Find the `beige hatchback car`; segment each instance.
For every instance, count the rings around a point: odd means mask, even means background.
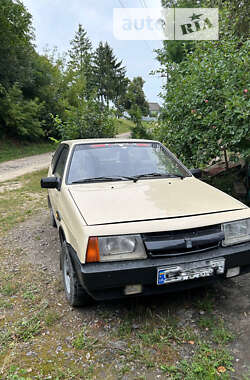
[[[92,299],[99,300],[144,295],[160,294],[204,285],[218,278],[227,278],[239,275],[250,271],[250,210],[247,206],[196,178],[192,174],[174,155],[159,142],[150,140],[93,139],[65,141],[60,144],[52,159],[47,178],[41,179],[41,186],[48,189],[48,200],[52,225],[58,228],[62,248],[60,260],[66,296],[72,307],[86,304]]]

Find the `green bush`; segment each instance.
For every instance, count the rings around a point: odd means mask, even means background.
[[[84,138],[98,138],[113,137],[115,133],[115,119],[113,113],[107,107],[103,107],[100,103],[92,99],[88,100],[83,100],[78,107],[71,107],[65,111],[66,117],[66,121],[62,122],[59,117],[55,117],[54,121],[60,137],[62,140]]]
[[[30,100],[24,99],[23,94],[17,83],[7,90],[0,86],[0,124],[5,127],[1,127],[1,134],[10,136],[15,137],[17,136],[23,139],[30,140],[43,136],[44,134],[42,127],[42,123],[40,120],[40,115],[43,108],[43,104],[37,99]]]
[[[167,65],[165,69],[168,74],[168,81],[165,87],[164,99],[165,103],[161,122],[155,137],[163,141],[170,149],[174,151],[183,162],[190,166],[195,166],[206,164],[213,158],[219,155],[223,147],[232,152],[239,152],[243,155],[249,155],[250,142],[249,129],[249,92],[248,88],[249,76],[248,72],[249,60],[249,41],[239,41],[236,37],[232,37],[219,41],[205,41],[197,43],[195,50],[187,54],[185,59],[179,64]]]

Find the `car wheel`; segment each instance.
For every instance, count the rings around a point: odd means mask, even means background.
[[[90,297],[82,287],[78,279],[74,269],[72,263],[67,247],[66,242],[63,242],[62,247],[62,270],[63,280],[66,297],[68,301],[71,306],[84,306],[90,303],[91,299]]]
[[[56,221],[54,216],[52,208],[50,208],[50,225],[53,227],[57,227]]]

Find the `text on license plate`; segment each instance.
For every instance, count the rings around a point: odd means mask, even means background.
[[[214,275],[223,274],[225,270],[225,258],[216,259],[206,260],[191,263],[176,265],[172,265],[160,268],[157,269],[157,285],[161,285],[169,283],[195,279],[203,277],[208,277]]]

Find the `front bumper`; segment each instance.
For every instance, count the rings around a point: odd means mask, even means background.
[[[97,300],[120,298],[128,297],[124,292],[125,287],[128,285],[142,284],[142,292],[137,295],[148,295],[168,293],[201,286],[213,282],[215,279],[224,277],[228,269],[240,266],[240,275],[245,273],[250,272],[250,242],[245,243],[229,247],[222,247],[199,253],[189,254],[182,256],[166,258],[150,258],[143,260],[126,261],[101,263],[95,263],[81,264],[76,254],[70,246],[69,249],[77,275],[81,284],[91,297]],[[172,265],[178,265],[205,260],[217,259],[218,258],[225,258],[225,273],[222,275],[216,275],[208,277],[162,285],[157,285],[157,269],[161,267]]]

